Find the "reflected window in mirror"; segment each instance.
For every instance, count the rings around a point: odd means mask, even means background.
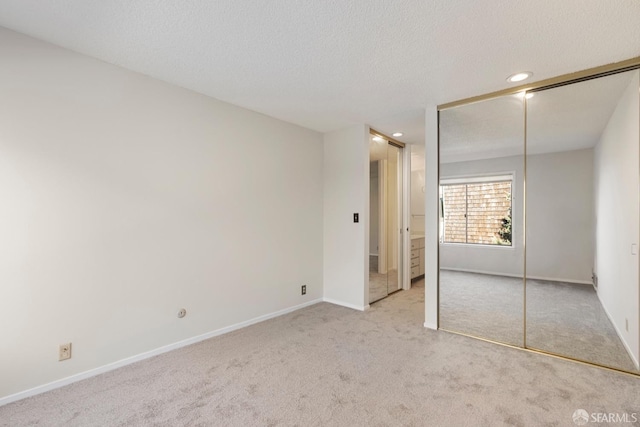
[[[512,193],[513,175],[503,175],[461,179],[447,179],[441,180],[440,187],[441,230],[440,237],[440,243],[456,243],[505,246],[512,246]]]

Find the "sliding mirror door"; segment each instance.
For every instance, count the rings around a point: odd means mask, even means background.
[[[370,135],[370,181],[369,276],[369,303],[377,301],[402,288],[403,259],[402,242],[403,214],[402,206],[403,196],[403,160],[402,152],[403,148],[377,135]]]
[[[639,71],[635,70],[531,93],[527,101],[526,218],[526,347],[627,371],[638,372],[640,337],[638,263],[640,163],[639,159],[640,130]]]
[[[388,202],[387,207],[387,264],[388,268],[387,281],[387,292],[390,294],[402,288],[402,220],[403,216],[402,203],[403,198],[402,177],[403,175],[402,148],[388,143],[387,150],[387,198]]]
[[[439,114],[440,201],[439,296],[439,326],[443,329],[523,347],[524,293],[523,203],[524,169],[524,102],[522,96],[511,95],[443,110]]]
[[[380,137],[370,135],[369,147],[370,148],[370,219],[369,240],[370,244],[369,253],[369,303],[382,299],[388,295],[387,284],[386,226],[386,214],[385,210],[386,186],[387,141]]]

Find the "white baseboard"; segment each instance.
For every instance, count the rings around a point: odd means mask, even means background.
[[[630,347],[624,338],[623,335],[607,309],[603,302],[600,298],[600,294],[597,293],[600,303],[602,307],[609,320],[613,326],[624,347],[634,364],[636,369],[640,369],[640,364],[638,360],[632,351]]]
[[[260,316],[203,334],[193,337],[130,357],[96,368],[86,371],[39,386],[4,397],[0,398],[0,406],[43,393],[55,389],[95,376],[117,369],[124,366],[193,344],[246,327],[258,323],[322,302],[323,298],[318,298],[304,303]]]
[[[366,306],[360,306],[353,304],[340,301],[325,297],[322,300],[329,303],[349,308],[361,311],[365,311],[369,309],[371,307],[367,304]]]
[[[429,322],[424,322],[424,327],[429,329],[436,330],[438,329],[437,325]]]
[[[471,269],[440,267],[441,270],[461,272],[475,273],[479,274],[494,275],[498,276],[518,278],[522,278],[522,275],[509,274],[509,273],[496,272],[481,270]]]
[[[527,279],[536,280],[559,282],[578,284],[585,285],[593,286],[593,285],[592,281],[578,280],[570,279],[558,278],[548,277],[532,276],[528,276]]]
[[[513,274],[500,272],[496,272],[480,270],[471,269],[451,268],[447,268],[441,267],[442,270],[452,271],[473,273],[491,275],[518,278],[522,278],[522,275]],[[528,275],[526,279],[569,283],[581,284],[590,285],[594,284],[590,281],[560,278],[535,276]]]

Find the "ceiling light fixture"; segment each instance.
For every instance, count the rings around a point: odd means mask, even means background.
[[[373,139],[373,141],[380,142],[384,141],[381,137],[377,136],[375,136],[371,139]]]
[[[403,136],[403,133],[402,132],[396,132],[391,135],[395,137],[399,137]]]
[[[519,82],[530,78],[533,74],[534,73],[526,71],[528,72],[520,72],[512,75],[507,78],[507,81],[512,82]]]
[[[526,91],[522,91],[515,94],[516,96],[520,98],[524,98],[528,99],[532,98],[535,94],[530,92],[528,94]]]

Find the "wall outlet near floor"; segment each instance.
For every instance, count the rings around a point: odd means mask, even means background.
[[[64,343],[66,344],[61,344],[59,347],[59,361],[61,361],[66,360],[71,358],[72,344],[70,343]]]
[[[302,285],[301,288],[301,295],[306,295],[306,285]]]

